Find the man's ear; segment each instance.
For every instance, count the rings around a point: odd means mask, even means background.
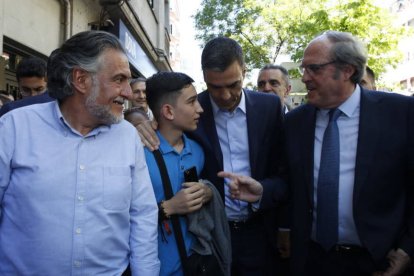
[[[356,70],[355,70],[354,66],[350,65],[351,64],[347,64],[343,66],[343,73],[346,80],[348,80],[352,77]]]
[[[161,116],[167,120],[172,121],[174,118],[174,109],[172,105],[168,104],[163,104],[161,108]]]
[[[76,90],[83,94],[84,94],[88,91],[88,87],[90,87],[91,79],[90,73],[80,68],[74,68],[72,72],[72,84],[75,89]]]
[[[291,90],[291,85],[288,85],[286,89],[285,96],[289,95]]]

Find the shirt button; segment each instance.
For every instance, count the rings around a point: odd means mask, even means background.
[[[180,170],[184,170],[184,166],[179,167],[182,169]]]
[[[84,170],[85,168],[85,166],[83,165],[81,165],[79,166],[80,170]]]
[[[76,267],[80,267],[81,266],[81,262],[79,261],[74,261],[74,266]]]
[[[78,228],[74,231],[78,234],[82,233],[81,232],[81,228]]]
[[[85,200],[84,199],[84,197],[82,196],[78,196],[78,200],[81,201]]]

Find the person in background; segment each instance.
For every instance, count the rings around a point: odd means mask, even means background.
[[[76,34],[51,53],[48,62],[48,91],[55,101],[19,108],[0,117],[0,275],[121,275],[130,264],[131,275],[159,275],[157,240],[158,209],[145,160],[144,151],[135,128],[123,119],[123,105],[131,95],[129,80],[131,75],[127,56],[121,43],[114,35],[100,31],[87,31]]]
[[[313,39],[305,49],[300,67],[303,74],[302,79],[308,91],[308,102],[286,114],[284,123],[286,171],[291,189],[292,219],[291,227],[292,269],[295,275],[373,275],[377,276],[402,275],[414,255],[414,99],[393,93],[372,92],[359,85],[364,72],[367,59],[366,49],[360,41],[349,32],[327,31]]]
[[[366,67],[366,68],[363,76],[360,82],[360,85],[364,88],[369,90],[373,90],[373,91],[377,90],[375,82],[375,74],[371,68],[367,66]]]
[[[291,85],[288,72],[283,66],[278,65],[268,64],[263,67],[259,72],[257,83],[258,91],[268,93],[272,93],[279,96],[281,103],[283,107],[283,112],[286,113],[292,109],[286,102],[286,98],[289,94],[291,90]]]
[[[287,69],[280,65],[266,64],[259,72],[257,82],[258,92],[271,93],[279,96],[282,106],[284,115],[285,114],[290,111],[291,107],[286,102],[286,98],[289,94],[291,90],[291,85]],[[275,266],[278,274],[285,275],[289,275],[290,238],[290,230],[287,228],[289,223],[287,205],[281,205],[278,209],[276,216],[277,223],[279,227],[277,234],[277,248],[279,253],[276,258],[277,265]]]
[[[47,88],[47,78],[46,74],[47,68],[45,61],[37,57],[29,57],[23,59],[17,66],[16,73],[16,77],[20,91],[20,95],[24,98],[39,95],[45,92]]]
[[[47,66],[45,61],[39,58],[35,57],[29,57],[24,59],[18,64],[16,72],[16,77],[22,99],[4,104],[0,110],[0,117],[6,113],[14,109],[25,106],[33,104],[48,102],[53,100],[46,91],[47,89]]]
[[[131,79],[130,83],[133,94],[131,101],[132,107],[139,107],[144,109],[150,121],[153,119],[153,114],[151,110],[148,106],[148,104],[146,98],[146,79],[142,77]]]
[[[129,122],[135,127],[136,127],[141,123],[145,121],[149,120],[147,114],[143,108],[139,107],[133,107],[129,109],[127,109],[124,113],[124,118]]]
[[[281,153],[282,106],[279,98],[273,94],[259,93],[242,89],[246,70],[242,48],[234,39],[218,37],[209,41],[204,47],[201,59],[204,78],[208,89],[198,95],[198,100],[204,112],[200,115],[198,129],[186,133],[203,147],[205,155],[205,165],[200,177],[210,180],[220,193],[225,204],[225,209],[231,233],[232,259],[232,275],[273,275],[276,252],[276,227],[274,218],[275,206],[285,199],[287,191],[286,183],[278,176],[279,160]],[[138,127],[143,142],[150,149],[158,148],[159,140],[149,123],[142,123]]]

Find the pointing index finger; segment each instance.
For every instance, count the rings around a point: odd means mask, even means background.
[[[237,179],[237,175],[233,173],[229,172],[222,171],[217,174],[220,177],[224,178],[228,178],[233,181]]]

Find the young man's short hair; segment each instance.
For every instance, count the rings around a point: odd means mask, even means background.
[[[47,62],[37,57],[29,57],[27,58],[23,58],[17,66],[16,72],[16,76],[18,83],[21,78],[29,77],[33,77],[44,78],[46,77],[47,67]]]
[[[154,113],[154,117],[158,120],[160,115],[160,109],[163,104],[168,103],[174,105],[182,89],[192,84],[194,80],[186,74],[177,72],[159,72],[147,79],[146,84],[146,95],[148,104],[150,108]]]

